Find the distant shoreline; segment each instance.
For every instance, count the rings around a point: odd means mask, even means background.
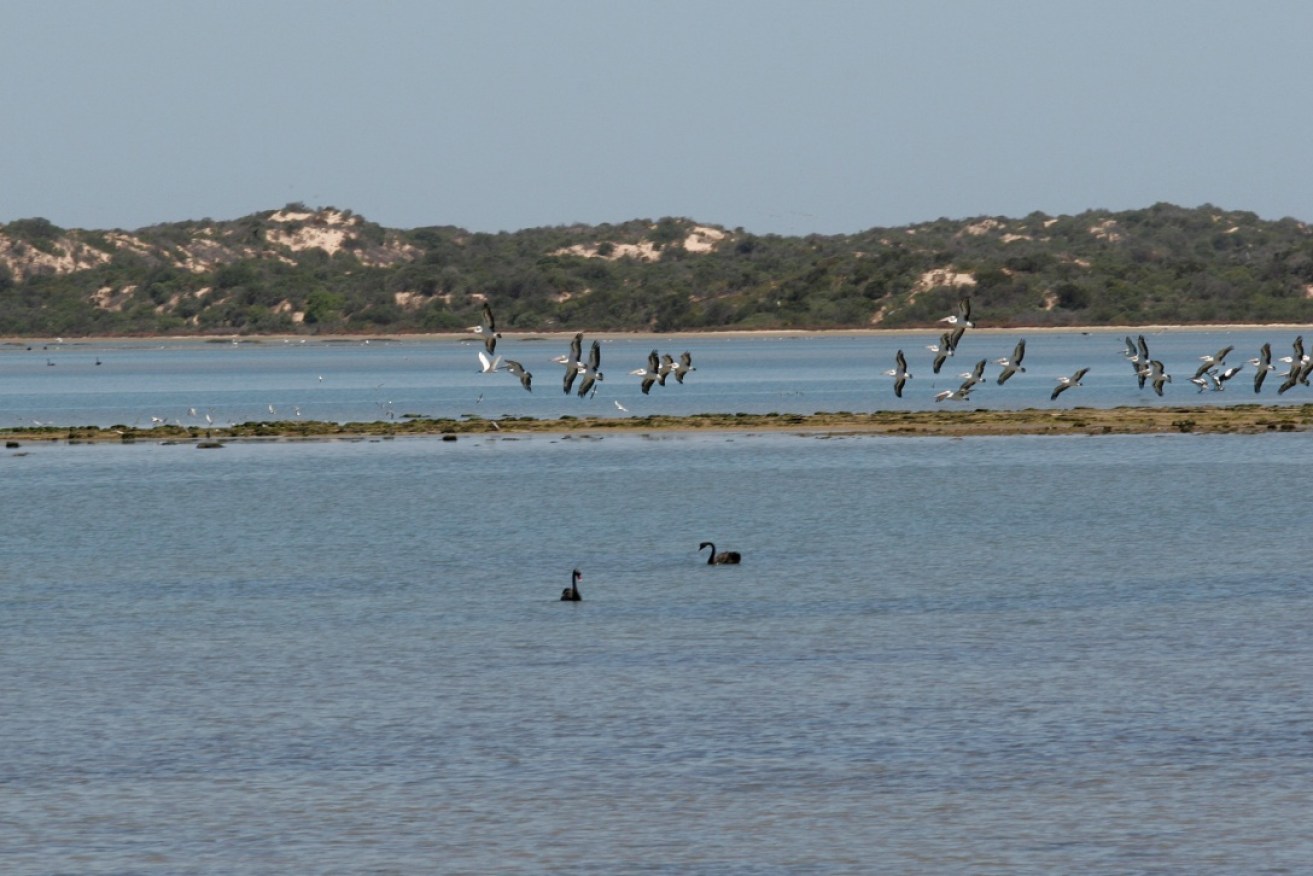
[[[397,342],[420,341],[447,342],[468,340],[479,337],[471,332],[381,333],[307,335],[295,334],[248,335],[232,334],[208,335],[151,335],[55,337],[1,337],[0,346],[26,346],[58,344],[69,345],[104,343],[299,343],[303,342],[338,343],[373,341]],[[743,337],[772,338],[913,336],[944,331],[944,326],[933,325],[917,328],[809,329],[735,329],[663,332],[590,330],[503,332],[503,342],[570,339],[578,332],[600,339],[681,339]],[[1178,324],[1049,327],[979,327],[970,331],[998,335],[1039,334],[1144,334],[1182,331],[1203,332],[1252,331],[1267,329],[1275,331],[1313,331],[1313,326],[1305,324],[1264,324],[1228,323],[1224,324]]]
[[[8,450],[44,443],[194,443],[213,447],[228,441],[275,440],[350,440],[425,437],[454,440],[462,436],[525,436],[539,434],[602,436],[607,434],[753,432],[911,437],[1049,436],[1195,433],[1210,434],[1258,434],[1272,432],[1304,432],[1313,430],[1313,403],[1285,405],[1198,406],[1041,409],[1006,411],[882,411],[870,413],[760,414],[700,414],[681,416],[534,419],[525,417],[400,420],[341,424],[319,421],[250,422],[225,428],[158,426],[149,429],[84,427],[28,427],[0,430]]]

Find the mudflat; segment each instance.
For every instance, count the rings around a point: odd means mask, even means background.
[[[14,428],[0,432],[0,437],[9,445],[40,441],[94,442],[173,441],[217,442],[248,439],[344,439],[398,436],[454,437],[464,434],[611,434],[657,432],[745,432],[768,431],[921,437],[1029,435],[1294,432],[1313,430],[1313,404],[1289,405],[1242,404],[1230,406],[1194,406],[995,410],[842,412],[805,414],[702,413],[687,416],[516,418],[483,419],[469,416],[458,419],[411,418],[392,421],[341,423],[298,420],[242,423],[217,429],[160,425],[151,428],[47,427]]]

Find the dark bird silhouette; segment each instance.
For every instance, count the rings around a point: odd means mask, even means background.
[[[554,361],[564,364],[565,370],[563,385],[564,394],[570,394],[576,376],[583,370],[582,355],[581,351],[583,334],[577,332],[572,340],[568,356],[557,357]]]
[[[1069,377],[1058,377],[1058,384],[1051,393],[1051,400],[1056,399],[1063,392],[1073,387],[1081,385],[1080,381],[1090,368],[1081,368]]]
[[[1199,357],[1202,363],[1197,370],[1194,376],[1199,377],[1216,366],[1220,367],[1224,364],[1225,356],[1234,349],[1234,345],[1229,345],[1219,350],[1216,354],[1206,355]]]
[[[1264,343],[1260,350],[1259,356],[1248,361],[1257,368],[1254,380],[1254,393],[1260,393],[1262,385],[1269,371],[1275,371],[1275,367],[1271,363],[1271,343]]]
[[[691,353],[686,351],[681,354],[679,363],[672,369],[678,383],[682,384],[686,373],[697,370],[691,363]]]
[[[895,368],[887,370],[884,374],[894,378],[894,390],[897,397],[901,398],[903,390],[907,380],[913,376],[909,373],[907,363],[903,352],[900,348],[896,353],[896,361]]]
[[[595,382],[603,380],[603,375],[600,370],[600,343],[595,340],[591,346],[588,359],[583,368],[583,376],[578,391],[579,397],[584,397],[595,386]]]
[[[631,374],[643,377],[640,386],[643,395],[649,394],[652,385],[660,379],[660,362],[658,351],[654,349],[649,353],[647,366],[630,372]]]
[[[1011,356],[1002,358],[996,362],[1004,368],[997,378],[997,384],[1002,385],[1018,371],[1024,373],[1025,369],[1022,365],[1025,353],[1025,342],[1024,338],[1017,343]]]
[[[483,302],[481,324],[472,328],[472,331],[482,337],[489,357],[495,353],[496,343],[501,336],[497,331],[493,314],[487,301]]]
[[[578,602],[583,600],[578,589],[578,583],[582,577],[581,573],[577,568],[572,571],[572,582],[570,587],[563,589],[560,599],[560,601],[565,601]]]
[[[969,297],[965,297],[959,300],[956,313],[943,318],[939,321],[948,323],[949,325],[962,328],[974,327],[974,323],[970,321],[971,311],[971,302]]]
[[[1164,363],[1156,359],[1150,361],[1151,384],[1156,394],[1160,397],[1164,395],[1163,388],[1164,384],[1172,381],[1171,375],[1166,373]]]
[[[531,392],[532,373],[526,370],[519,361],[511,360],[503,360],[507,370],[519,379],[524,389]]]
[[[706,564],[711,565],[738,564],[741,562],[741,553],[734,551],[728,551],[717,553],[714,543],[707,541],[700,544],[699,550],[710,548],[710,553]]]

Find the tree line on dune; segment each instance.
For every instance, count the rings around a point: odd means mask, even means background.
[[[900,328],[931,326],[966,293],[987,315],[982,327],[1313,322],[1313,230],[1295,219],[1265,220],[1246,212],[1158,204],[1141,210],[1001,218],[950,219],[841,235],[781,236],[715,227],[680,218],[479,233],[449,226],[390,230],[345,211],[294,204],[230,221],[199,220],[158,225],[130,232],[63,229],[41,218],[0,224],[0,334],[16,336],[297,334],[459,332],[478,320],[484,302],[493,302],[505,332],[637,331]]]

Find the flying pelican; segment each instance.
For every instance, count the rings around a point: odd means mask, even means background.
[[[508,371],[519,379],[524,389],[531,392],[532,373],[524,369],[520,362],[513,360],[505,360],[505,366]]]
[[[1292,345],[1292,356],[1281,357],[1279,361],[1290,364],[1288,371],[1280,376],[1289,377],[1293,374],[1297,373],[1304,363],[1309,361],[1310,357],[1305,354],[1302,335],[1297,337]]]
[[[741,562],[741,554],[736,551],[726,551],[717,553],[714,543],[707,541],[703,541],[699,546],[699,550],[710,548],[710,553],[707,562],[708,565],[738,564]]]
[[[576,602],[583,601],[578,589],[578,582],[583,578],[581,573],[577,568],[572,571],[572,582],[570,587],[563,589],[560,599],[560,601],[565,601]]]
[[[1025,353],[1025,342],[1024,338],[1017,343],[1011,356],[1001,358],[995,361],[1004,368],[997,379],[997,384],[1002,385],[1018,371],[1024,373],[1025,369],[1022,365]]]
[[[1158,396],[1163,396],[1163,385],[1172,381],[1171,375],[1166,373],[1164,364],[1158,360],[1150,360],[1151,384],[1154,390]]]
[[[659,369],[659,385],[664,386],[667,376],[675,370],[676,366],[674,359],[670,354],[662,354]]]
[[[697,369],[691,365],[691,353],[686,351],[681,354],[679,363],[673,367],[673,372],[678,383],[683,384],[684,374]]]
[[[595,340],[591,346],[587,362],[584,367],[583,375],[578,392],[579,397],[584,397],[595,386],[595,382],[603,380],[603,375],[600,371],[600,343]]]
[[[935,395],[935,402],[941,402],[945,400],[968,400],[971,392],[974,387],[974,383],[969,381],[963,383],[957,390],[944,390]]]
[[[470,327],[469,332],[482,336],[488,356],[494,355],[497,340],[502,336],[496,329],[494,316],[489,305],[485,300],[482,307],[481,325]]]
[[[564,393],[569,394],[576,376],[584,369],[581,352],[583,333],[576,333],[571,342],[569,355],[558,357],[554,360],[565,365],[563,388]]]
[[[954,346],[953,331],[947,331],[942,334],[937,344],[928,345],[928,349],[936,353],[933,363],[932,372],[937,375],[947,358],[953,355],[955,350]]]
[[[983,373],[988,360],[982,359],[977,362],[972,371],[962,373],[958,375],[966,381],[962,386],[963,390],[976,384],[983,382]]]
[[[1249,363],[1257,369],[1254,379],[1254,393],[1260,393],[1262,385],[1269,371],[1275,371],[1275,367],[1271,363],[1271,343],[1264,343],[1257,358],[1250,359]]]
[[[909,373],[905,357],[903,352],[900,348],[896,353],[896,363],[895,368],[884,371],[885,375],[894,378],[894,390],[897,397],[901,398],[903,389],[907,380],[914,376]]]
[[[964,297],[958,301],[956,313],[952,315],[942,318],[939,321],[948,323],[949,325],[964,328],[974,327],[974,323],[970,322],[971,308],[970,297]]]
[[[651,386],[660,379],[660,363],[658,351],[654,349],[649,354],[647,367],[634,370],[628,373],[643,377],[640,387],[643,394],[649,394]]]
[[[1223,389],[1223,384],[1233,378],[1243,369],[1244,365],[1231,366],[1227,368],[1219,374],[1215,374],[1216,382],[1215,389],[1219,390]]]
[[[1213,367],[1222,365],[1227,354],[1234,349],[1234,345],[1229,345],[1212,355],[1206,355],[1199,357],[1202,363],[1196,372],[1195,377],[1199,377]]]
[[[1057,378],[1058,384],[1051,393],[1051,400],[1055,399],[1063,392],[1073,387],[1082,385],[1081,380],[1088,371],[1088,367],[1077,370],[1070,378],[1065,376]]]
[[[625,407],[617,400],[613,400],[614,405],[619,411],[627,413],[630,411]]]

